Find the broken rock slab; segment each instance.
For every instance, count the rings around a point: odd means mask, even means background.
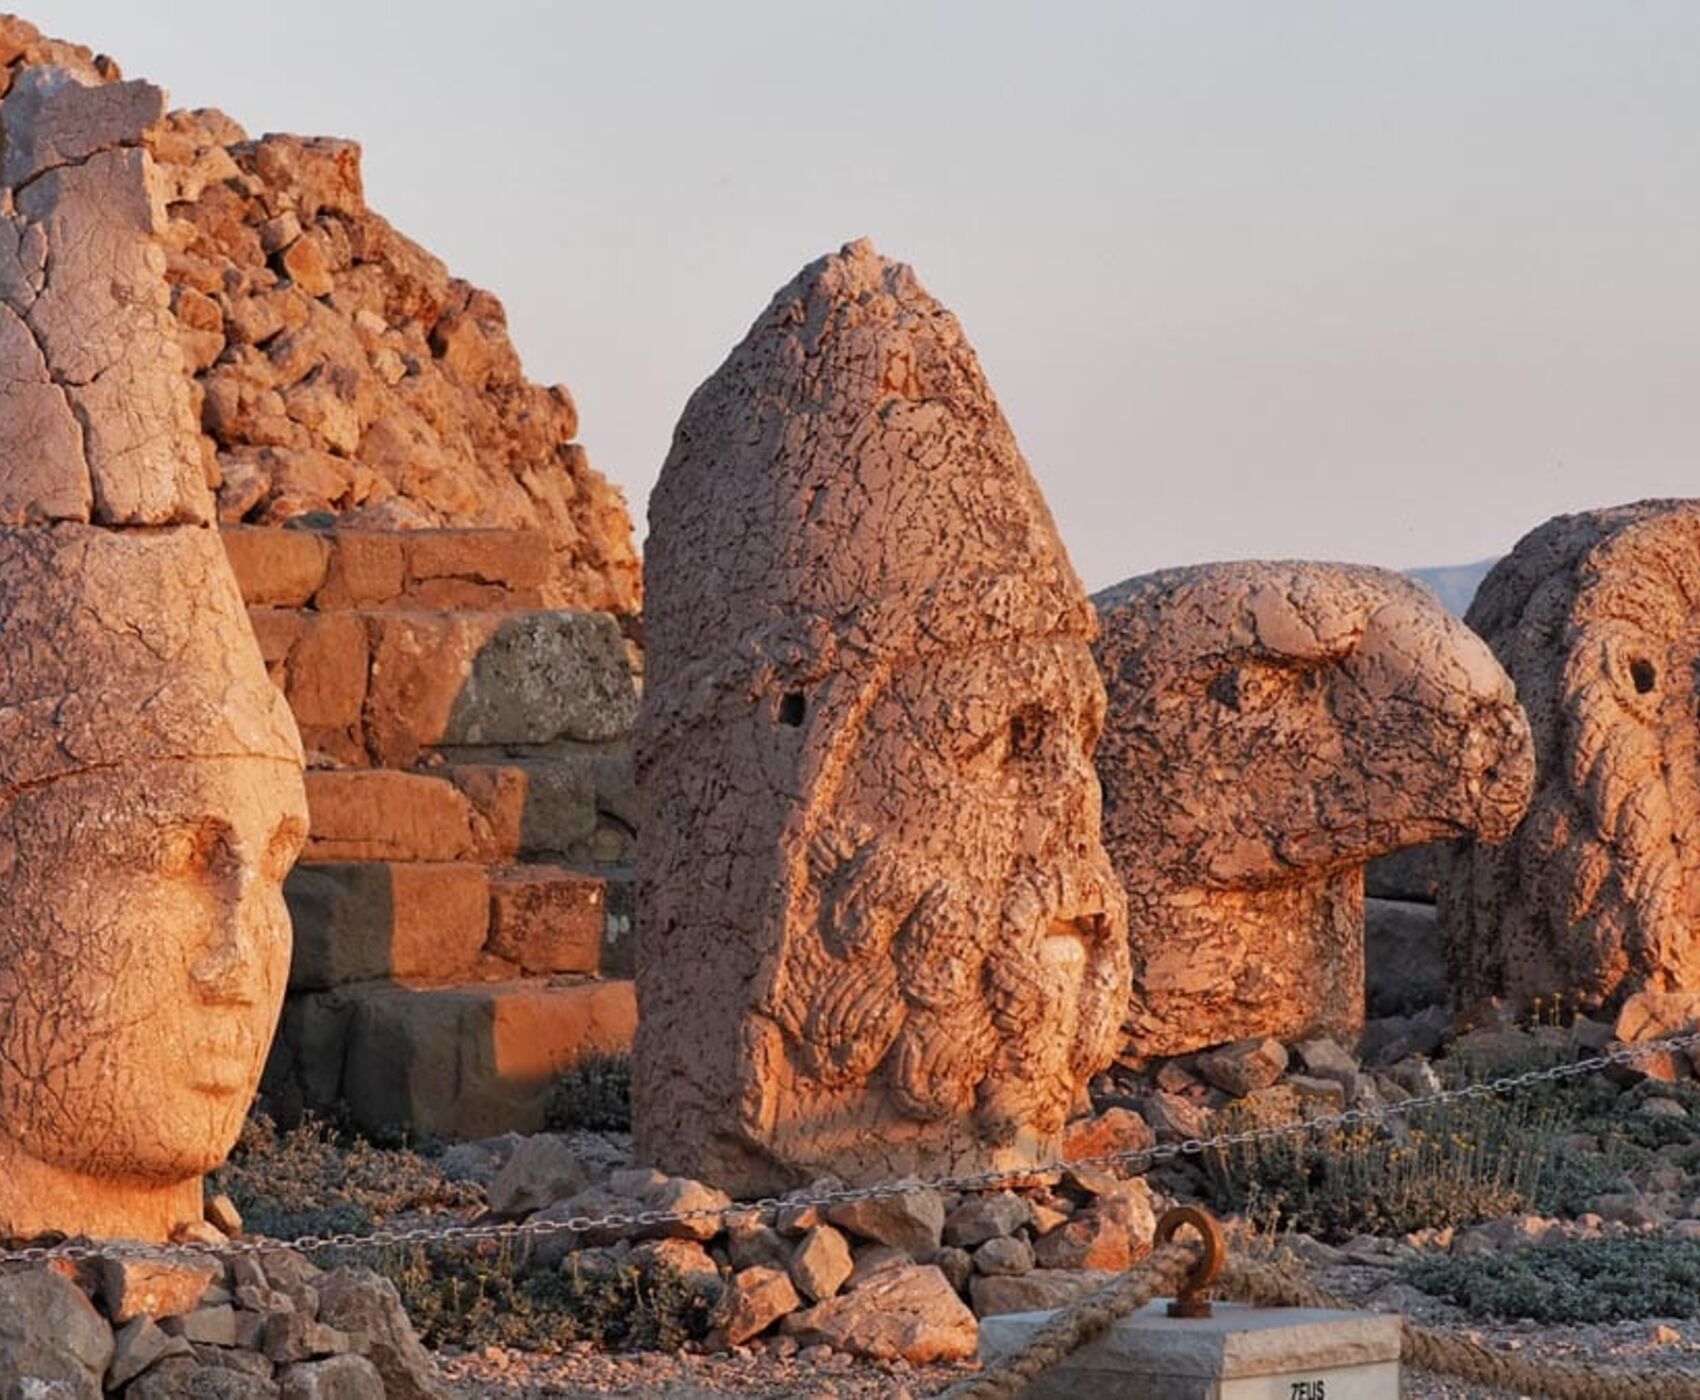
[[[788,1318],[784,1330],[802,1346],[826,1344],[838,1351],[877,1360],[901,1359],[915,1365],[960,1360],[974,1353],[978,1340],[978,1323],[943,1273],[932,1265],[912,1265],[885,1271],[853,1291],[828,1300]]]

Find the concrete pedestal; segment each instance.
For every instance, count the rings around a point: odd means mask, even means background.
[[[1095,1400],[1399,1400],[1400,1319],[1389,1315],[1297,1309],[1265,1309],[1218,1302],[1210,1319],[1170,1319],[1158,1302],[1123,1320],[1023,1392],[1023,1400],[1069,1400],[1090,1395]],[[1053,1313],[1037,1312],[990,1317],[981,1321],[980,1356],[988,1363],[1023,1347]]]

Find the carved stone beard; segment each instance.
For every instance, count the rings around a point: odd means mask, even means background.
[[[819,840],[811,857],[820,938],[799,941],[775,1015],[802,1073],[824,1088],[887,1096],[900,1115],[919,1124],[962,1124],[983,1144],[1012,1145],[1025,1129],[1044,1135],[1060,1131],[1078,1087],[1115,1047],[1128,972],[1125,907],[1105,859],[1063,870],[1022,859],[1009,880],[972,885],[887,840],[838,836]]]

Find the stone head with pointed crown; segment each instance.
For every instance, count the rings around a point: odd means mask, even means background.
[[[791,1186],[828,1174],[854,1181],[941,1170],[1018,1170],[1054,1158],[1067,1111],[1114,1052],[1128,989],[1125,902],[1101,847],[1094,751],[1105,697],[1089,648],[1096,621],[1039,492],[958,322],[902,266],[859,242],[812,264],[780,292],[728,360],[690,399],[651,503],[646,563],[646,700],[639,733],[639,1028],[634,1071],[635,1127],[643,1159],[741,1191]]]

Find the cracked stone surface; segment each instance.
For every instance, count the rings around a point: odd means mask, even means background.
[[[1557,518],[1533,530],[1485,579],[1467,616],[1515,679],[1534,733],[1537,781],[1528,814],[1512,839],[1497,846],[1465,845],[1452,852],[1441,891],[1442,933],[1459,993],[1466,1001],[1501,995],[1522,1006],[1563,991],[1567,1007],[1588,1011],[1614,1006],[1637,991],[1700,991],[1700,948],[1694,939],[1700,900],[1700,625],[1700,502],[1647,501]]]
[[[307,834],[301,750],[292,719],[268,676],[217,532],[168,305],[150,156],[134,143],[165,103],[159,90],[130,84],[92,92],[52,67],[22,73],[0,107],[5,170],[23,182],[0,191],[0,730],[0,1236],[29,1236],[48,1231],[159,1240],[202,1216],[200,1176],[227,1155],[252,1097],[283,998],[290,944],[281,882]]]
[[[1128,984],[1124,902],[1098,838],[1100,794],[1091,760],[1104,694],[1088,649],[1096,622],[1033,480],[957,321],[901,266],[861,242],[813,263],[779,293],[732,355],[688,402],[652,501],[646,572],[647,684],[639,726],[639,1029],[634,1055],[635,1129],[640,1159],[742,1193],[799,1185],[828,1171],[848,1181],[1023,1166],[1054,1157],[1070,1103],[1114,1052]]]
[[[0,343],[18,350],[18,391],[0,401],[19,410],[0,424],[0,443],[9,459],[37,458],[41,462],[0,497],[0,521],[13,524],[56,519],[89,519],[102,524],[205,523],[213,518],[213,501],[201,467],[199,439],[165,279],[164,209],[153,159],[140,145],[147,127],[164,115],[165,94],[147,83],[125,83],[93,91],[61,69],[37,66],[18,75],[0,108],[0,129],[7,180],[0,245],[8,250],[0,291],[8,315]],[[20,331],[34,341],[36,355],[17,345]]]
[[[1534,767],[1529,730],[1510,680],[1484,644],[1422,588],[1387,571],[1333,564],[1237,562],[1177,569],[1135,578],[1095,596],[1104,627],[1096,652],[1109,690],[1108,719],[1096,759],[1104,790],[1104,840],[1129,897],[1133,981],[1127,1045],[1137,1055],[1171,1055],[1253,1037],[1355,1036],[1364,1019],[1363,868],[1370,858],[1402,847],[1472,833],[1493,841],[1509,835],[1529,798]]]

